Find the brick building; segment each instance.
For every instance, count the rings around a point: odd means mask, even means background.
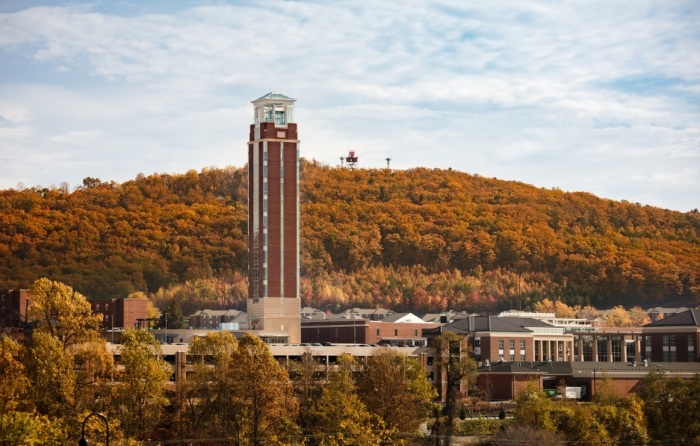
[[[19,328],[27,324],[27,309],[31,303],[32,297],[28,290],[24,289],[16,289],[14,290],[0,290],[0,328]]]
[[[293,343],[300,342],[301,307],[299,293],[300,208],[299,201],[299,142],[294,114],[294,99],[281,94],[270,93],[254,101],[254,123],[250,125],[248,148],[248,207],[249,285],[247,305],[248,325],[250,329],[286,337]]]
[[[698,354],[698,346],[700,342],[700,310],[691,309],[659,319],[646,325],[642,328],[644,337],[642,344],[644,358],[654,362],[697,362],[700,358]]]
[[[427,346],[427,340],[422,331],[437,328],[440,323],[426,323],[415,317],[409,318],[410,322],[378,321],[373,321],[362,318],[352,313],[346,313],[339,315],[331,315],[322,320],[308,320],[302,321],[302,343],[364,344],[373,345],[414,346]]]
[[[91,307],[93,314],[103,314],[103,326],[104,330],[108,330],[118,328],[135,328],[139,319],[143,320],[148,318],[148,300],[143,299],[122,298],[124,299],[102,299],[90,301]]]

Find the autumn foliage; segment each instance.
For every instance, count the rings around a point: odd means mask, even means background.
[[[340,169],[304,160],[301,178],[301,266],[303,304],[333,310],[354,306],[376,306],[417,312],[446,310],[493,311],[519,306],[531,308],[544,298],[572,305],[604,307],[643,305],[697,304],[700,300],[700,215],[602,199],[586,193],[569,193],[441,169]],[[197,308],[244,307],[247,269],[246,169],[230,167],[174,175],[154,174],[116,185],[90,178],[72,192],[65,188],[34,188],[0,191],[0,288],[26,287],[41,276],[66,283],[89,297],[124,297],[133,292],[147,292],[162,308],[174,300],[185,302],[194,294],[198,305],[182,305],[185,312]]]

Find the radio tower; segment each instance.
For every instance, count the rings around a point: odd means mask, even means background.
[[[356,165],[358,161],[358,157],[356,156],[355,151],[350,150],[348,155],[345,159],[345,160],[347,164],[351,169],[355,168]]]

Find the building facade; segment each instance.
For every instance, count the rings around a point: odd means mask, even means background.
[[[119,299],[101,299],[89,301],[93,314],[103,314],[103,329],[108,330],[130,328],[136,328],[138,320],[143,320],[148,318],[148,307],[149,301],[146,299],[123,298]]]
[[[247,315],[243,312],[231,309],[227,310],[206,310],[200,310],[189,316],[189,328],[194,329],[223,330],[247,330]]]
[[[0,328],[19,328],[27,325],[27,309],[31,303],[32,297],[28,290],[24,289],[17,289],[11,290],[8,289],[4,290],[0,290]]]
[[[302,343],[369,345],[424,347],[428,345],[427,338],[423,336],[423,331],[438,328],[440,323],[414,322],[374,321],[362,318],[352,313],[346,315],[334,315],[325,319],[311,320],[302,321]]]
[[[294,99],[275,93],[270,93],[252,102],[254,107],[254,122],[250,127],[248,162],[249,207],[248,211],[249,287],[247,309],[249,329],[272,334],[276,333],[287,334],[290,343],[301,342],[301,308],[299,296],[299,144],[297,125],[294,121]]]
[[[643,347],[643,357],[649,361],[660,362],[700,362],[700,356],[697,351],[700,343],[700,310],[690,309],[683,312],[659,319],[643,327],[644,338],[642,343]]]

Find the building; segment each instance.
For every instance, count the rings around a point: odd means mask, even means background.
[[[290,343],[299,343],[301,339],[301,308],[299,296],[299,215],[299,142],[294,115],[294,99],[274,92],[252,101],[254,108],[254,122],[250,127],[248,162],[249,207],[248,211],[249,289],[247,304],[248,328],[269,335],[287,335]]]
[[[428,323],[409,313],[401,313],[395,317],[389,316],[380,321],[364,319],[356,314],[352,312],[335,315],[329,315],[324,319],[302,320],[302,342],[313,344],[342,344],[365,345],[410,346],[427,346],[427,338],[423,335],[424,330],[435,329],[441,325],[437,323]]]
[[[597,329],[590,320],[582,318],[557,318],[554,313],[536,312],[529,312],[523,311],[511,310],[509,311],[502,312],[497,316],[502,317],[520,317],[536,319],[557,327],[565,328],[569,332],[574,332],[585,331],[583,332],[597,331]]]
[[[677,314],[682,313],[690,309],[686,307],[655,307],[647,310],[647,314],[652,322]]]
[[[549,395],[555,394],[562,385],[579,388],[581,399],[590,400],[595,394],[597,389],[607,383],[618,396],[627,397],[639,392],[641,382],[652,373],[663,373],[670,377],[685,379],[691,379],[700,373],[700,364],[676,363],[654,363],[650,362],[636,363],[604,362],[581,362],[577,361],[565,362],[509,362],[482,364],[478,369],[478,387],[486,400],[513,400],[533,380]]]
[[[27,322],[27,310],[31,302],[32,297],[28,290],[24,289],[17,289],[15,290],[0,290],[0,328],[18,328],[26,326]]]
[[[648,324],[642,328],[644,336],[644,358],[650,361],[659,362],[699,362],[698,346],[700,342],[700,310],[692,309],[679,313],[669,315]]]
[[[348,311],[364,319],[375,321],[381,321],[386,317],[395,313],[394,311],[381,308],[371,309],[354,308]]]
[[[189,328],[194,329],[224,330],[243,330],[247,329],[247,314],[241,311],[231,309],[227,310],[200,310],[189,316]]]
[[[429,338],[437,336],[444,331],[452,331],[467,338],[476,360],[486,362],[507,361],[568,361],[572,360],[574,349],[574,338],[561,327],[557,327],[537,319],[517,317],[471,316],[424,332]]]
[[[119,299],[101,299],[89,301],[93,314],[103,314],[103,330],[110,330],[128,328],[136,328],[138,320],[148,319],[148,307],[149,301],[146,299],[123,298]]]

